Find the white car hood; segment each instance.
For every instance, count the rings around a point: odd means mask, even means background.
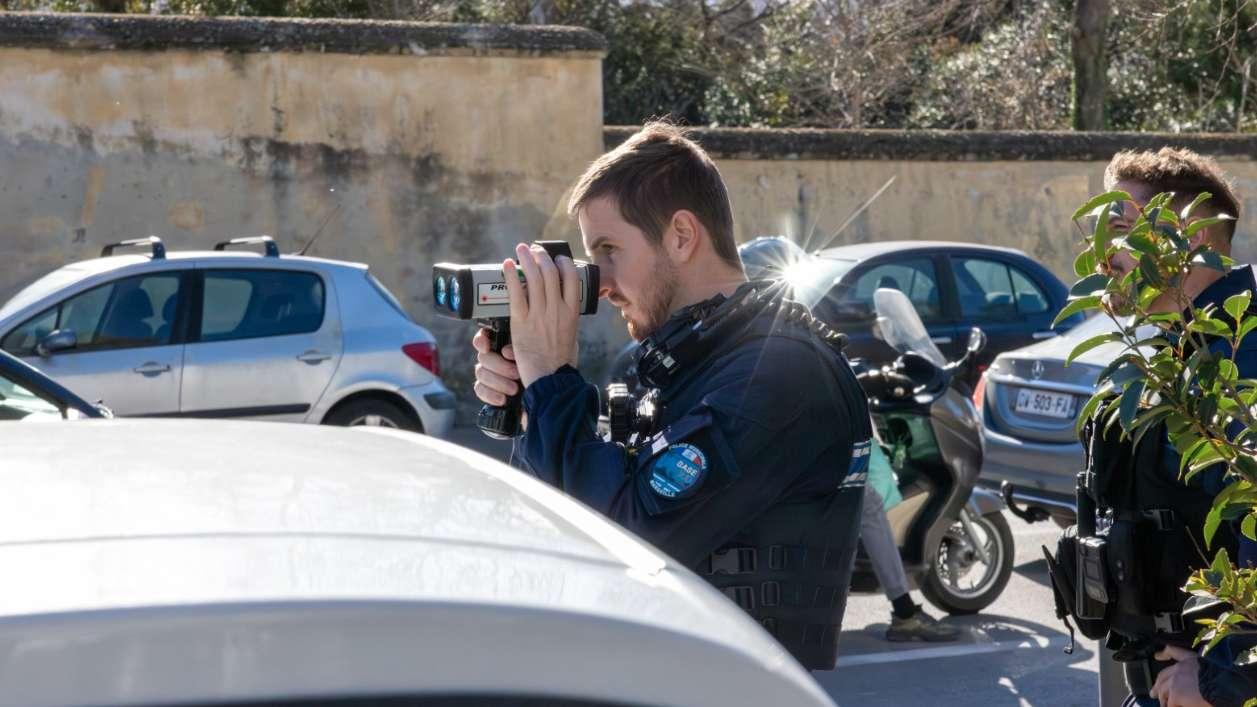
[[[0,659],[0,688],[27,685],[37,698],[48,685],[66,685],[58,665],[152,652],[160,644],[217,655],[245,650],[301,655],[313,626],[345,633],[360,620],[358,605],[377,622],[392,615],[417,627],[456,614],[467,633],[441,639],[457,652],[490,644],[517,647],[513,637],[549,630],[572,636],[638,635],[645,645],[691,645],[710,670],[736,669],[769,688],[789,683],[815,705],[829,702],[797,663],[750,618],[707,583],[591,510],[531,477],[469,450],[421,435],[273,423],[129,420],[92,420],[73,425],[0,425],[0,566],[5,568],[5,590],[0,593],[0,655],[24,656],[29,668],[6,672]],[[101,672],[96,701],[125,700],[139,675],[162,672],[147,658],[127,668]],[[184,697],[259,695],[278,684],[270,671],[239,669],[238,691],[188,693]],[[501,686],[525,678],[493,661],[523,660],[494,652],[472,661],[454,654],[447,658],[502,674],[482,684]],[[457,670],[407,676],[412,689],[440,687]],[[406,635],[418,650],[430,650],[422,631]],[[592,661],[586,677],[564,685],[599,682]],[[330,686],[344,657],[328,663]],[[185,665],[185,682],[204,677]],[[677,658],[660,656],[659,672]],[[168,701],[176,693],[145,692]],[[589,651],[587,643],[570,643],[571,649]],[[354,640],[371,645],[369,632]],[[56,674],[40,683],[45,668]]]

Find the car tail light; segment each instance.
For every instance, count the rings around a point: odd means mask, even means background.
[[[439,352],[435,343],[411,343],[403,346],[402,350],[405,355],[434,374],[440,376]]]
[[[982,409],[987,381],[985,370],[981,370],[979,376],[978,380],[973,393],[973,401],[975,406],[980,410]]]

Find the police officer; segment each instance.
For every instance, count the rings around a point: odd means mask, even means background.
[[[865,485],[860,527],[860,539],[881,589],[891,604],[892,610],[885,636],[888,641],[899,642],[919,640],[929,642],[947,642],[960,638],[960,628],[944,624],[933,618],[911,599],[906,571],[886,513],[885,501],[873,482]],[[795,278],[790,270],[801,266],[806,269],[815,256],[811,256],[792,240],[781,236],[762,236],[739,246],[739,255],[748,277],[755,280],[772,280],[785,279],[791,287],[805,288],[812,284],[807,277]],[[879,460],[881,470],[893,479],[889,463],[876,445],[872,446],[870,482],[877,478]]]
[[[705,577],[759,621],[808,669],[833,668],[857,538],[871,435],[866,399],[840,350],[842,337],[820,324],[772,285],[747,282],[738,258],[726,188],[713,161],[676,127],[654,122],[593,163],[576,186],[570,202],[588,254],[601,271],[600,295],[618,307],[632,337],[642,343],[636,368],[645,386],[657,389],[657,421],[622,444],[597,436],[598,392],[577,370],[577,281],[573,264],[562,256],[554,263],[541,249],[518,245],[515,258],[525,274],[526,288],[514,276],[516,261],[503,262],[509,292],[513,345],[494,355],[483,331],[473,341],[479,353],[475,389],[481,400],[498,406],[522,384],[527,430],[517,441],[516,456],[527,471],[611,517]]]
[[[1133,197],[1109,221],[1114,232],[1127,232],[1138,218],[1140,207],[1160,192],[1175,192],[1174,209],[1181,209],[1200,193],[1209,192],[1213,196],[1193,213],[1198,217],[1226,214],[1239,217],[1240,201],[1231,184],[1214,160],[1185,149],[1162,148],[1158,151],[1123,151],[1114,156],[1105,171],[1105,188],[1124,190]],[[1234,657],[1257,642],[1247,635],[1228,639],[1203,658],[1185,646],[1167,645],[1154,657],[1171,664],[1158,673],[1148,697],[1129,696],[1127,704],[1145,706],[1159,704],[1165,707],[1238,706],[1257,693],[1257,668],[1234,665]],[[1221,311],[1223,302],[1232,295],[1257,288],[1252,267],[1244,264],[1224,273],[1204,267],[1194,267],[1182,283],[1183,296],[1195,309],[1214,304]],[[1224,469],[1217,467],[1194,478],[1186,492],[1173,494],[1184,504],[1196,502],[1205,504],[1225,486]],[[1235,231],[1234,220],[1200,230],[1191,244],[1192,249],[1205,242],[1218,253],[1229,255]],[[1234,357],[1241,379],[1257,377],[1257,339],[1247,337]],[[1179,456],[1167,440],[1161,442],[1159,477],[1173,484],[1179,477]],[[1232,534],[1239,546],[1230,548],[1230,556],[1239,558],[1240,566],[1257,564],[1257,547],[1237,533]],[[1109,273],[1122,276],[1137,265],[1125,251],[1106,265]],[[1179,309],[1175,294],[1167,293],[1149,307],[1152,312],[1170,312]],[[1182,586],[1186,576],[1162,579],[1170,591]],[[1211,343],[1212,349],[1230,354],[1230,345],[1220,340]],[[1197,534],[1200,528],[1187,528],[1190,533]]]

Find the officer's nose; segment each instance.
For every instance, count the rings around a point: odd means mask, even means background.
[[[599,269],[599,289],[598,294],[599,298],[606,299],[615,288],[615,282],[612,274],[610,268],[603,267]]]

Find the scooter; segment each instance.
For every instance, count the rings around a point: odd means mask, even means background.
[[[868,398],[878,440],[891,461],[903,500],[886,511],[908,578],[934,606],[952,615],[976,613],[993,603],[1009,582],[1014,559],[1014,540],[1004,515],[1005,501],[995,492],[975,487],[981,469],[984,449],[979,413],[963,390],[962,374],[970,359],[986,345],[985,335],[977,328],[972,329],[966,355],[959,360],[948,363],[931,339],[907,296],[898,290],[882,288],[873,293],[877,322],[874,333],[899,354],[893,363],[874,369],[853,360],[852,364]],[[880,591],[870,563],[862,548],[853,573],[852,590],[860,593]]]

